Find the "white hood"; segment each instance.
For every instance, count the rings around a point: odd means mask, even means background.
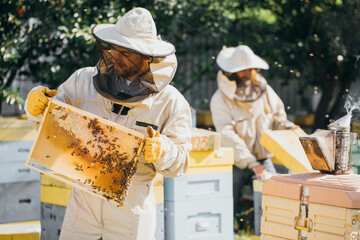
[[[163,89],[170,83],[174,76],[177,68],[177,59],[174,53],[173,55],[166,56],[164,60],[158,63],[151,63],[150,66],[150,70],[152,73],[155,84],[159,92]]]

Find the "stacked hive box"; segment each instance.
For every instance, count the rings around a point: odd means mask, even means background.
[[[162,175],[158,174],[157,174],[153,181],[153,187],[155,196],[156,206],[156,210],[157,214],[156,217],[157,221],[155,235],[155,239],[158,240],[164,240],[165,238],[165,232],[164,211],[164,179]]]
[[[355,174],[343,175],[332,175],[317,173],[307,173],[303,174],[296,174],[280,175],[274,176],[263,185],[263,198],[262,202],[263,214],[261,222],[261,239],[327,239],[331,240],[336,239],[359,239],[360,203],[360,176]]]
[[[41,239],[45,239],[54,240],[59,238],[61,228],[65,213],[68,200],[71,192],[72,186],[68,184],[62,182],[48,176],[44,174],[41,174],[41,224],[42,230],[41,235]]]
[[[190,151],[190,157],[189,170],[185,176],[173,178],[165,178],[164,184],[165,190],[165,239],[169,240],[202,239],[210,240],[212,239],[233,240],[233,209],[232,180],[233,148],[218,148],[217,150],[201,151]],[[197,149],[197,144],[194,148],[194,140],[193,142],[193,148]],[[213,143],[218,141],[212,141]]]
[[[71,191],[72,186],[64,183],[48,176],[42,173],[41,178],[41,227],[42,225],[41,239],[51,240],[55,240],[59,238],[60,232],[62,225],[66,209],[67,204]],[[155,196],[157,211],[156,240],[164,240],[164,195],[163,178],[161,175],[157,175],[153,181],[153,187]]]
[[[286,166],[286,167],[295,173],[304,173],[313,171],[311,165],[308,160],[299,140],[299,137],[307,135],[302,129],[298,128],[299,129],[287,130],[269,130],[265,131],[261,137],[260,142],[268,151],[275,155],[272,161],[277,164],[281,164],[276,166],[277,173],[284,174],[282,173],[287,173],[285,169],[278,168],[282,166]],[[254,199],[254,225],[255,235],[260,236],[260,222],[262,214],[262,186],[265,182],[257,179],[253,181]]]
[[[40,174],[37,172],[25,167],[25,162],[31,148],[35,134],[31,127],[26,120],[21,120],[17,118],[0,118],[0,134],[0,162],[1,166],[0,171],[0,223],[4,223],[26,221],[39,220],[40,216]]]
[[[38,239],[40,231],[40,224],[38,221],[40,218],[40,174],[37,172],[25,167],[25,162],[31,148],[36,133],[28,123],[26,119],[22,119],[13,117],[1,117],[0,120],[0,200],[0,239]]]
[[[256,179],[254,179],[253,182],[253,197],[254,203],[253,201],[254,211],[254,235],[259,236],[260,236],[260,228],[262,213],[262,202],[261,204],[262,198],[262,189],[263,185],[265,182],[264,180]]]

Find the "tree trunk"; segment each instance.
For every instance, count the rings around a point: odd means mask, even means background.
[[[328,116],[330,108],[330,104],[332,101],[334,94],[334,90],[336,89],[337,81],[333,77],[329,76],[328,69],[326,65],[324,65],[324,61],[318,57],[319,58],[314,58],[313,63],[315,78],[320,79],[321,88],[322,94],[320,101],[317,108],[315,112],[315,120],[313,128],[313,132],[317,129],[326,129],[329,121],[329,116]]]
[[[315,113],[315,120],[313,128],[313,132],[314,131],[317,129],[326,129],[329,122],[329,120],[327,116],[328,112],[329,105],[333,97],[333,95],[334,87],[330,87],[329,85],[329,88],[323,90],[321,98],[320,103],[319,103]]]

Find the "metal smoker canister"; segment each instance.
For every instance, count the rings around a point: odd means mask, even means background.
[[[336,135],[335,144],[335,171],[341,173],[345,172],[351,169],[352,167],[351,154],[352,156],[352,146],[357,143],[357,134],[355,133],[350,132],[350,127],[334,126],[328,126],[329,129],[335,131],[335,137]]]

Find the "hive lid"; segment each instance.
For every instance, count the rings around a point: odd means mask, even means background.
[[[350,128],[351,121],[352,115],[350,114],[348,114],[344,116],[328,125],[329,128]]]
[[[297,200],[301,200],[302,187],[309,187],[309,202],[322,204],[356,209],[356,208],[360,208],[360,175],[354,174],[335,175],[318,173],[306,173],[302,174],[293,174],[275,175],[265,183],[262,190],[263,194]]]
[[[16,117],[0,117],[0,142],[3,141],[31,141],[35,139],[36,137],[36,132],[27,120],[28,119]]]
[[[217,150],[207,151],[190,151],[189,167],[192,168],[215,167],[226,166],[232,166],[234,163],[234,155],[233,148],[227,147],[223,147]]]

